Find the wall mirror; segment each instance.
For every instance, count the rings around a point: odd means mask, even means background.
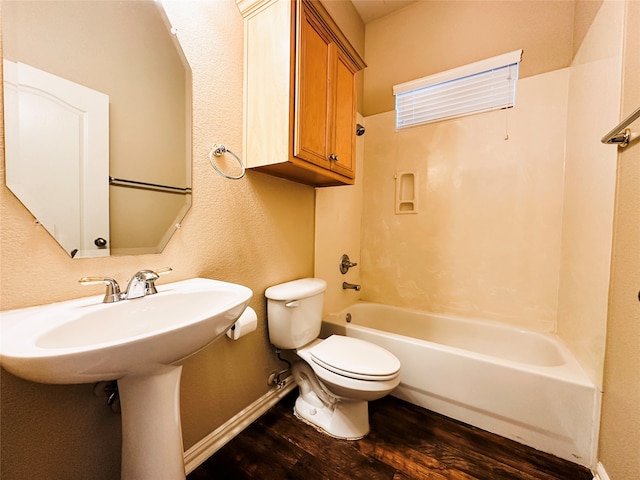
[[[5,108],[6,185],[72,258],[130,254],[160,253],[191,206],[191,71],[160,2],[151,0],[127,1],[61,1],[31,2],[20,0],[4,0],[2,7],[2,26]]]

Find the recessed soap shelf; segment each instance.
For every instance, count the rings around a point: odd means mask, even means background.
[[[417,182],[417,174],[413,172],[398,172],[395,177],[396,181],[396,191],[395,214],[413,214],[418,213],[418,198],[416,186]]]

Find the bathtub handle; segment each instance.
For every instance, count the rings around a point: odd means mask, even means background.
[[[298,307],[299,305],[299,300],[293,300],[286,303],[285,302],[285,307],[290,308]]]
[[[347,254],[343,254],[340,260],[340,266],[339,264],[340,271],[342,274],[346,274],[350,267],[351,268],[357,266],[357,262],[351,262],[349,257]]]

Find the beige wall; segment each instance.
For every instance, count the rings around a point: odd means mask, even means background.
[[[362,113],[366,116],[391,110],[395,107],[391,86],[404,82],[518,49],[525,49],[520,74],[521,78],[570,66],[572,55],[574,4],[569,1],[420,1],[366,25],[365,57],[368,67],[365,71],[364,104]]]
[[[611,250],[617,148],[600,143],[600,138],[618,122],[620,110],[621,78],[622,30],[625,3],[616,1],[604,1],[572,63],[570,70],[568,117],[566,132],[566,144],[560,285],[558,293],[558,333],[569,346],[596,385],[602,386]]]
[[[516,107],[512,110],[487,113],[396,131],[394,111],[367,117],[366,124],[362,242],[362,297],[367,300],[434,311],[498,320],[543,331],[555,331],[561,235],[563,160],[569,71],[563,69],[518,81]],[[418,181],[418,214],[395,214],[396,172],[414,172]]]
[[[338,1],[334,0],[319,0],[334,20],[342,32],[349,40],[351,44],[360,55],[364,58],[365,38],[365,26],[351,1],[342,0]]]
[[[233,0],[211,2],[169,2],[166,7],[193,70],[194,93],[193,138],[194,204],[185,221],[162,254],[71,260],[4,186],[4,168],[0,180],[1,229],[0,233],[1,309],[11,309],[101,293],[101,287],[80,287],[76,281],[83,275],[109,275],[122,283],[139,268],[174,267],[173,277],[163,277],[162,283],[200,276],[246,284],[255,292],[251,304],[260,316],[258,331],[234,343],[225,337],[184,363],[181,399],[185,449],[192,445],[266,392],[268,372],[280,367],[269,344],[265,324],[264,290],[272,284],[313,274],[314,212],[314,189],[250,171],[241,181],[224,180],[209,166],[208,153],[212,143],[221,141],[239,154],[242,146],[242,20]],[[50,386],[26,382],[2,370],[1,381],[1,478],[16,479],[86,478],[112,480],[119,477],[120,417],[111,413],[102,398],[93,397],[92,385]]]
[[[585,37],[589,31],[594,20],[604,0],[575,0],[573,34],[573,56],[575,56],[581,47]]]
[[[365,135],[356,138],[356,169],[357,173],[354,185],[347,186],[320,188],[316,192],[315,276],[328,281],[328,288],[325,293],[324,312],[337,312],[360,299],[360,292],[341,289],[344,281],[361,285],[361,219],[363,207],[363,176]],[[356,267],[351,268],[346,274],[342,274],[339,269],[340,259],[343,254],[347,254],[352,262],[359,263]],[[364,119],[358,115],[358,122],[364,124]]]
[[[599,458],[611,479],[624,480],[636,478],[640,468],[640,379],[640,306],[637,296],[640,285],[640,256],[638,249],[640,242],[640,142],[636,141],[619,153],[614,224],[613,253],[604,375],[604,389],[601,424]],[[640,2],[631,1],[627,4],[622,107],[621,120],[640,106],[640,57],[637,52],[640,41]],[[632,132],[640,132],[640,120],[631,125]]]

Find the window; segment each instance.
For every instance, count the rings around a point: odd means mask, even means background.
[[[519,63],[522,55],[522,49],[512,52],[394,86],[393,91],[396,98],[396,128],[399,129],[482,112],[513,107],[515,103],[515,94]]]

